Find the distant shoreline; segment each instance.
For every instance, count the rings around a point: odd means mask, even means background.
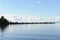
[[[23,22],[19,23],[17,22],[11,22],[8,24],[55,24],[55,22],[30,22],[32,23],[28,22]]]

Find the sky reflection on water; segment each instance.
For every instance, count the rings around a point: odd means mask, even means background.
[[[58,24],[26,24],[24,25],[10,25],[3,29],[3,31],[4,29],[3,34],[2,33],[2,31],[1,31],[0,31],[0,39],[7,40],[60,40],[60,25]],[[2,29],[0,27],[0,30]],[[1,35],[2,35],[3,35],[2,37]]]

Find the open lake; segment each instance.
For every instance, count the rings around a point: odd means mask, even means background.
[[[0,40],[60,40],[60,24],[22,24],[20,25],[10,25],[5,28],[0,28]]]

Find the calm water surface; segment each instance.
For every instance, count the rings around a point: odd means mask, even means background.
[[[5,28],[1,29],[0,27],[0,40],[60,40],[60,24],[27,24],[23,25],[10,25]]]

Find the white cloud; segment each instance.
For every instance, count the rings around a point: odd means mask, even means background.
[[[15,21],[20,22],[60,22],[60,16],[54,17],[55,18],[50,18],[50,17],[46,19],[42,17],[32,16],[24,16],[14,15],[10,15],[6,14],[8,15],[3,15],[4,17],[10,21],[17,22]],[[0,16],[2,16],[1,14]]]

